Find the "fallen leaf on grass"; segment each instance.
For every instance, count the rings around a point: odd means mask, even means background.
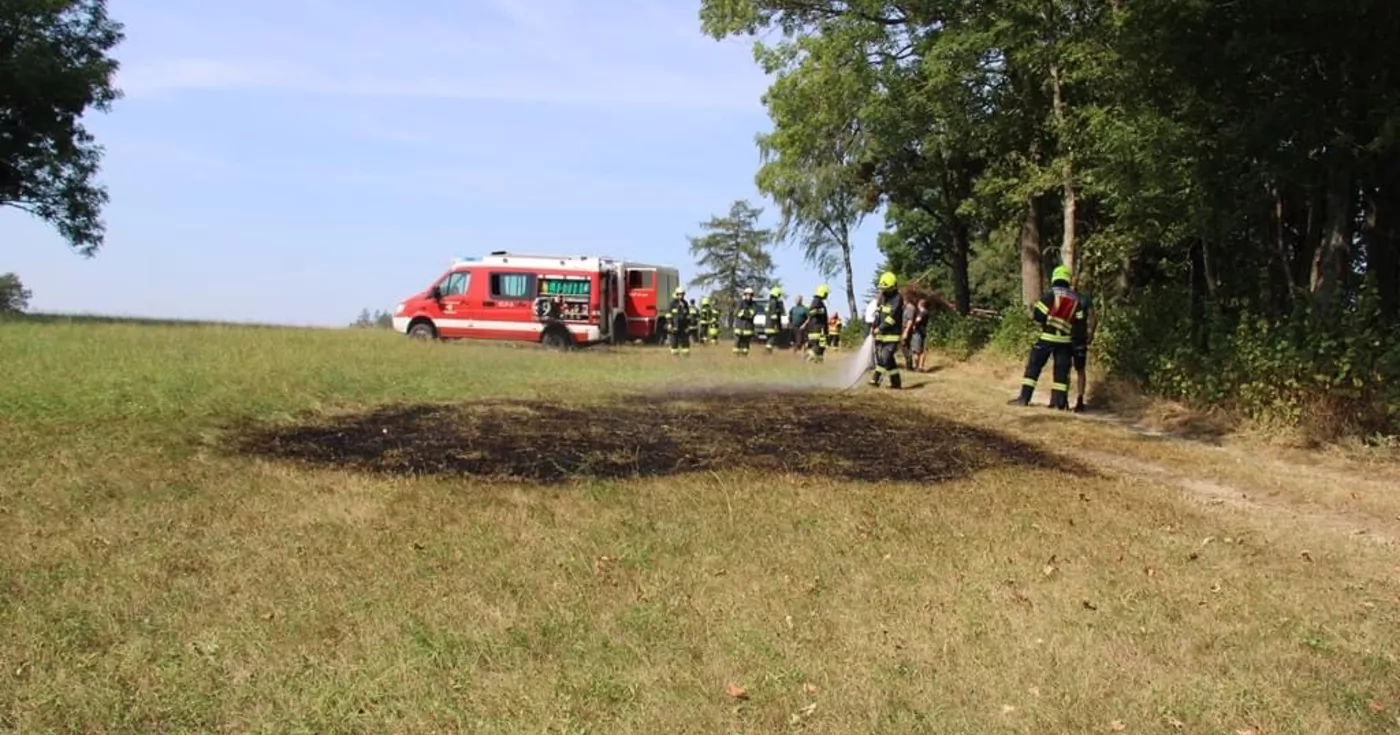
[[[1114,732],[1124,732],[1126,729],[1126,725],[1123,721],[1119,720],[1112,721],[1109,726],[1109,729]]]
[[[813,684],[809,682],[803,685],[803,691],[808,694],[813,694],[817,692],[817,687]]]
[[[1368,705],[1368,709],[1372,712],[1380,712],[1385,710],[1385,706],[1379,702],[1372,700]]]
[[[1002,707],[1002,714],[1009,714],[1015,711],[1016,708],[1013,706],[1005,703]]]
[[[1083,600],[1082,605],[1085,609],[1089,610],[1094,611],[1098,609],[1093,603],[1087,600]]]
[[[736,699],[745,699],[748,697],[746,690],[733,683],[729,683],[726,687],[726,694],[730,697]]]
[[[815,711],[816,707],[816,703],[810,703],[798,711],[790,714],[790,724],[794,725],[799,724],[806,718],[811,716]]]
[[[1171,716],[1165,718],[1165,722],[1171,727],[1178,730],[1183,729],[1185,725],[1183,721],[1175,717],[1169,717]]]

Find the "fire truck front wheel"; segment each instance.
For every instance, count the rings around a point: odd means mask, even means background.
[[[574,346],[573,338],[566,328],[558,324],[553,324],[546,327],[543,332],[541,338],[541,345],[550,350],[559,351],[570,349]]]
[[[622,345],[628,343],[628,321],[625,315],[618,313],[613,320],[611,337],[613,345]]]
[[[430,321],[426,319],[419,319],[411,323],[406,334],[411,338],[425,341],[435,339],[437,336],[436,330]]]

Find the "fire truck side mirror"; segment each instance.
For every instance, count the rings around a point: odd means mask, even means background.
[[[433,285],[429,291],[428,295],[432,300],[436,301],[440,300],[441,296],[441,287],[438,285]]]

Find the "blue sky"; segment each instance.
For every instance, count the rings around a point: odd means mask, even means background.
[[[767,85],[745,38],[716,42],[700,33],[695,0],[402,0],[394,4],[361,0],[253,0],[224,4],[166,0],[111,0],[109,12],[126,25],[127,39],[116,51],[125,98],[88,124],[107,150],[102,177],[111,195],[106,246],[90,261],[72,253],[50,227],[15,210],[0,210],[0,272],[15,271],[32,290],[31,310],[344,326],[363,308],[385,309],[428,284],[454,257],[496,250],[605,254],[677,264],[685,281],[694,271],[685,236],[740,197],[765,205],[767,225],[776,223],[776,209],[754,190],[755,134],[770,127],[759,97]],[[808,292],[819,282],[793,246],[778,249],[779,276],[790,291]],[[879,214],[859,230],[854,255],[858,289],[863,289],[879,259],[874,244]]]

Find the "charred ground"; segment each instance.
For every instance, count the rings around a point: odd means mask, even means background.
[[[1031,466],[1083,474],[1086,470],[1031,445],[994,432],[949,421],[885,396],[847,396],[798,392],[742,393],[707,392],[668,397],[634,396],[593,403],[509,399],[450,404],[392,405],[361,414],[318,419],[307,423],[241,427],[231,444],[238,453],[320,466],[406,476],[461,476],[553,482],[575,477],[611,478],[660,476],[699,471],[744,469],[842,477],[850,480],[944,482],[1000,466]]]

